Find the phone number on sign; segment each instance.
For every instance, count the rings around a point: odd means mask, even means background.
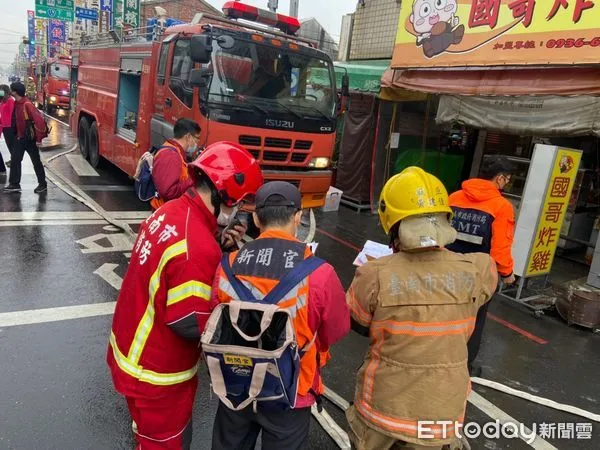
[[[572,38],[564,39],[551,39],[546,42],[546,46],[548,49],[563,48],[581,48],[585,46],[600,47],[600,37],[596,37],[591,40],[585,40],[585,38],[580,38],[576,39]]]

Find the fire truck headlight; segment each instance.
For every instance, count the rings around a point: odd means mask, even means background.
[[[56,96],[52,96],[49,98],[49,102],[51,103],[55,103],[57,102],[57,98]]]
[[[309,167],[319,169],[325,169],[329,167],[330,165],[330,159],[325,157],[316,157],[318,158],[313,158],[309,164]]]
[[[67,90],[62,90],[61,93],[62,95],[67,96],[69,95],[69,91]]]

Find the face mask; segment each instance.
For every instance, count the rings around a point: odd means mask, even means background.
[[[4,99],[5,95],[6,94],[2,91],[0,91],[0,99]]]
[[[194,155],[196,152],[198,148],[198,146],[199,145],[195,144],[186,149],[186,155],[188,159],[191,159]]]

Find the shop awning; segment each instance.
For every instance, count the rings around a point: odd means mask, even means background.
[[[370,60],[368,61],[335,62],[334,67],[336,75],[336,84],[339,90],[342,84],[342,77],[347,71],[350,81],[350,90],[356,92],[372,93],[378,94],[380,90],[382,76],[388,68],[390,64],[390,60]],[[323,69],[313,68],[311,72],[311,82],[314,84],[328,84],[328,75],[327,71]]]
[[[357,92],[368,92],[378,94],[380,90],[382,77],[385,71],[389,68],[391,60],[371,60],[367,61],[337,62],[334,65],[336,74],[337,86],[341,88],[342,77],[347,70],[350,81],[350,90]]]
[[[472,96],[457,96],[441,95],[436,120],[439,125],[459,123],[476,128],[512,134],[530,136],[568,136],[595,135],[600,136],[600,98],[588,95],[563,97],[557,96],[484,97]]]
[[[390,69],[385,72],[381,81],[382,88],[381,99],[394,98],[397,92],[415,91],[430,94],[446,94],[466,96],[519,96],[523,95],[543,96],[600,95],[600,68],[592,67],[564,67],[545,68],[494,68],[482,69],[478,68],[416,70],[396,70]]]

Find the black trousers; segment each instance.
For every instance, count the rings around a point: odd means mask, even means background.
[[[255,414],[251,406],[241,411],[232,411],[220,402],[219,403],[213,429],[212,446],[213,450],[229,449],[234,450],[254,450],[260,432],[262,429],[262,450],[299,450],[307,448],[307,444],[311,414],[311,408],[300,408],[282,412],[270,411],[266,412],[259,409]]]
[[[36,142],[23,139],[17,139],[11,155],[11,163],[9,181],[9,185],[20,185],[22,173],[22,161],[25,153],[29,154],[31,161],[32,161],[39,185],[45,185],[46,183],[45,170],[40,157],[40,153],[38,148]]]
[[[1,131],[4,136],[6,144],[12,159],[14,150],[14,147],[16,143],[16,137],[14,132],[12,128],[5,128]],[[3,159],[0,153],[0,172],[6,171],[6,167]]]
[[[0,172],[6,172],[6,168],[3,157],[2,158],[2,154],[0,151]]]
[[[468,363],[470,369],[473,363],[477,357],[480,347],[481,343],[488,310],[491,301],[489,301],[479,308],[476,319],[475,327],[473,333],[470,338],[468,342]]]

